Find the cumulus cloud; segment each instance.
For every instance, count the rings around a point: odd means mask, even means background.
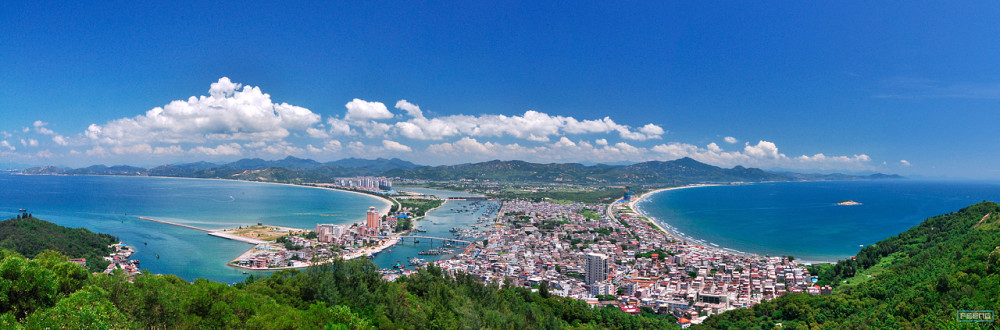
[[[214,148],[210,148],[203,146],[198,146],[189,150],[189,153],[196,154],[200,154],[210,156],[212,156],[241,155],[243,147],[237,143],[230,143],[228,144],[223,144],[219,145]]]
[[[405,152],[409,152],[413,149],[396,141],[387,140],[382,141],[384,148],[390,151]]]
[[[67,146],[69,143],[64,136],[60,135],[56,135],[52,137],[52,141],[57,144],[61,146]]]
[[[900,160],[900,164],[904,166],[910,166],[911,164],[910,162],[904,159],[905,160]]]
[[[553,144],[553,147],[560,148],[575,147],[576,143],[565,137],[561,137],[559,141]]]
[[[311,144],[307,145],[306,150],[311,153],[333,153],[338,152],[342,150],[342,145],[340,141],[336,140],[327,140],[321,147],[316,147]]]
[[[355,98],[350,102],[345,105],[347,112],[344,118],[349,121],[362,122],[369,120],[379,120],[392,118],[393,114],[389,112],[386,106],[380,102],[370,102]]]
[[[1,141],[0,142],[0,148],[7,149],[7,151],[14,151],[17,149],[7,141],[5,140]]]
[[[157,147],[153,149],[153,154],[160,155],[174,155],[183,154],[184,152],[183,148],[178,145],[172,145],[164,147]]]
[[[45,127],[49,123],[38,120],[33,123],[33,126],[35,130],[35,131],[41,134],[48,135],[52,135],[56,133],[52,130]]]
[[[304,131],[320,121],[320,116],[305,108],[282,103],[273,103],[269,94],[263,93],[259,87],[247,86],[232,82],[229,78],[224,77],[211,85],[209,96],[191,97],[186,100],[176,100],[164,106],[149,110],[145,114],[130,118],[117,119],[100,125],[92,123],[83,135],[95,142],[110,145],[136,144],[160,142],[165,143],[202,143],[213,140],[279,140],[289,135],[290,130]]]
[[[38,141],[34,139],[20,139],[20,144],[21,142],[22,146],[38,146]]]
[[[652,139],[658,139],[666,132],[660,126],[648,124],[635,130],[626,125],[618,124],[608,117],[594,120],[579,120],[573,117],[555,116],[540,112],[528,110],[522,115],[511,116],[486,114],[477,116],[463,115],[456,115],[428,118],[421,116],[395,123],[395,130],[401,135],[407,138],[422,140],[440,140],[451,137],[464,136],[481,138],[490,137],[511,137],[536,142],[548,142],[551,138],[571,134],[617,133],[623,139],[642,141]]]
[[[137,145],[121,146],[116,146],[111,148],[111,152],[118,155],[127,154],[149,154],[153,152],[153,148],[148,144],[135,144]]]
[[[410,116],[416,118],[423,118],[423,114],[421,109],[416,104],[412,104],[404,99],[398,101],[395,105],[396,109],[404,110]]]
[[[690,157],[699,161],[719,166],[728,167],[739,165],[759,167],[775,167],[805,169],[866,169],[865,165],[872,160],[867,154],[857,154],[849,156],[829,156],[819,153],[811,156],[805,155],[794,157],[789,157],[779,152],[776,144],[772,142],[763,140],[753,145],[746,143],[742,151],[725,151],[715,143],[711,143],[705,148],[700,148],[694,145],[682,143],[673,143],[654,146],[651,150],[672,159],[684,157]]]
[[[730,144],[734,144],[738,142],[739,141],[735,138],[731,136],[726,136],[725,138],[724,136],[724,141]]]
[[[784,157],[784,155],[779,153],[777,147],[774,143],[767,141],[759,141],[757,145],[750,145],[748,141],[745,145],[744,152],[748,155],[752,157],[765,158],[773,158],[775,159]]]
[[[306,129],[306,132],[308,136],[315,138],[325,139],[330,137],[330,134],[328,132],[318,128],[316,128],[311,127]]]

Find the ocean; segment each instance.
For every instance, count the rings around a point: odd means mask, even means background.
[[[368,207],[387,208],[388,202],[371,196],[334,190],[238,181],[143,177],[88,176],[31,176],[0,174],[0,219],[14,218],[22,207],[38,218],[64,226],[84,228],[117,236],[122,241],[135,247],[138,251],[132,258],[139,260],[142,269],[155,273],[176,275],[187,280],[202,278],[228,283],[242,281],[246,276],[242,270],[225,265],[250,248],[250,244],[209,236],[205,232],[142,220],[138,216],[170,221],[207,229],[222,229],[259,223],[307,229],[314,229],[317,223],[332,223],[336,224],[363,222]]]
[[[704,245],[763,255],[778,256],[793,256],[799,260],[817,262],[831,262],[855,255],[861,248],[902,232],[930,217],[949,213],[981,201],[1000,201],[1000,184],[976,182],[938,182],[903,180],[877,181],[793,182],[751,184],[731,186],[710,186],[668,190],[645,196],[636,206],[637,209],[662,225]],[[842,200],[853,200],[862,204],[853,206],[836,205]]]

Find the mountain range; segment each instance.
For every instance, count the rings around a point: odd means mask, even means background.
[[[877,173],[865,176],[842,174],[809,174],[786,172],[773,172],[740,166],[724,168],[702,163],[687,157],[670,161],[651,161],[626,165],[587,165],[572,163],[559,163],[543,164],[520,161],[507,161],[495,160],[486,162],[438,166],[421,166],[405,160],[380,158],[372,160],[349,158],[324,163],[290,156],[280,160],[244,159],[224,164],[203,162],[163,165],[147,169],[139,167],[121,165],[115,166],[96,165],[84,168],[36,167],[23,170],[23,174],[76,175],[123,175],[237,179],[257,181],[292,182],[325,182],[339,177],[362,176],[383,176],[410,179],[436,181],[524,182],[590,184],[659,184],[676,185],[698,183],[841,180],[894,179],[901,176]]]

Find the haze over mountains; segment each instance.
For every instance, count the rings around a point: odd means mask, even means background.
[[[664,184],[675,185],[712,182],[749,182],[883,179],[902,178],[898,175],[876,174],[863,176],[843,174],[809,174],[786,172],[773,172],[740,166],[727,169],[699,162],[687,157],[670,161],[651,161],[627,165],[607,165],[601,164],[589,166],[575,163],[559,163],[541,164],[522,161],[507,161],[495,160],[486,162],[440,166],[424,166],[395,158],[389,159],[380,158],[372,160],[349,158],[324,163],[290,156],[281,160],[244,159],[224,164],[203,162],[163,165],[147,169],[142,167],[96,165],[84,168],[36,167],[24,170],[23,174],[76,175],[120,175],[239,179],[244,180],[290,182],[320,182],[339,177],[356,176],[382,176],[435,181],[457,181],[464,180],[502,182],[572,183],[579,184]]]

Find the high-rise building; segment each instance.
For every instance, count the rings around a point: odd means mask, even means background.
[[[608,276],[608,256],[603,254],[590,253],[586,255],[586,267],[585,280],[587,284],[591,284],[606,280]]]
[[[378,212],[374,206],[373,206],[368,209],[367,216],[366,226],[369,232],[377,232],[381,226],[380,219]]]

